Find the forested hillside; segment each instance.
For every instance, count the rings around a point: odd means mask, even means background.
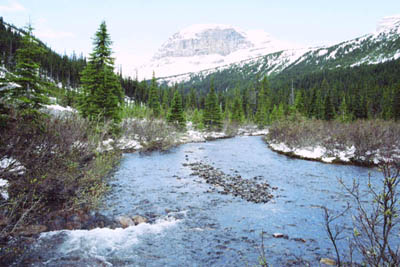
[[[81,53],[80,57],[75,54],[69,56],[65,55],[61,56],[39,40],[37,40],[44,49],[45,53],[38,59],[40,63],[41,67],[40,71],[42,75],[44,75],[58,83],[60,82],[65,86],[76,88],[79,83],[79,74],[83,69],[86,64],[86,60]],[[26,31],[18,28],[13,25],[3,21],[3,17],[0,17],[0,59],[1,65],[3,65],[9,70],[13,71],[16,64],[16,52],[21,46],[22,35],[26,33]]]

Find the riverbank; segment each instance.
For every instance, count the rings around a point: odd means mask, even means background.
[[[217,131],[198,130],[193,126],[192,122],[187,122],[186,127],[184,131],[180,131],[168,124],[164,121],[155,119],[151,120],[141,119],[127,119],[122,124],[122,135],[118,140],[110,139],[104,141],[98,151],[108,151],[116,149],[126,153],[137,152],[143,152],[157,150],[166,150],[172,147],[188,143],[194,143],[205,142],[220,139],[231,138],[235,136],[256,136],[265,135],[268,133],[268,129],[258,129],[256,125],[246,125],[238,127],[233,127],[227,124],[221,131],[215,132]]]
[[[400,124],[393,122],[382,121],[376,120],[360,121],[349,123],[314,121],[284,122],[278,122],[271,126],[269,132],[264,139],[270,149],[276,152],[290,157],[327,163],[346,164],[373,167],[385,162],[396,161],[400,160]]]

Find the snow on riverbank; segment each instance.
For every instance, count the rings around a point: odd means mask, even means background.
[[[346,162],[350,162],[354,157],[355,150],[354,146],[349,148],[344,151],[340,151],[336,150],[333,154],[328,152],[324,147],[318,145],[314,147],[292,148],[288,147],[285,143],[270,143],[269,146],[272,150],[286,154],[296,156],[305,159],[315,160],[319,160],[327,163],[331,163],[335,161]]]
[[[240,128],[233,132],[228,134],[227,131],[215,132],[217,131],[203,131],[195,129],[192,122],[188,122],[186,126],[186,132],[180,132],[172,131],[167,134],[172,138],[172,145],[177,145],[189,143],[205,142],[207,141],[227,138],[239,135],[244,136],[254,136],[265,135],[268,133],[268,129],[259,129],[254,125],[248,125]],[[113,149],[113,145],[117,148],[126,151],[138,151],[148,146],[148,142],[144,141],[138,134],[128,136],[124,136],[115,142],[112,138],[104,141],[98,150],[102,152],[103,151],[109,151]],[[147,123],[143,120],[138,122]],[[157,137],[153,141],[158,141]]]
[[[294,157],[311,160],[315,160],[327,163],[355,163],[369,165],[377,165],[383,162],[388,162],[400,159],[400,153],[396,154],[392,154],[390,158],[382,156],[379,150],[373,152],[367,151],[365,156],[357,155],[355,146],[348,147],[343,150],[333,149],[335,150],[329,150],[324,147],[320,145],[296,148],[287,146],[285,143],[268,143],[269,147],[274,151],[283,154]]]

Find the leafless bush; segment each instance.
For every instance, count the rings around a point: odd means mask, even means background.
[[[125,120],[122,124],[122,132],[124,136],[132,139],[139,140],[145,151],[156,150],[165,150],[169,148],[175,144],[175,134],[177,131],[174,127],[168,124],[164,120],[150,119],[144,119],[142,120],[133,119],[129,120]]]
[[[399,208],[400,163],[387,162],[380,165],[383,176],[381,187],[378,189],[372,185],[370,179],[368,185],[368,194],[365,196],[360,188],[359,182],[353,181],[353,186],[346,186],[342,180],[338,181],[352,197],[354,201],[354,211],[352,215],[353,221],[353,231],[352,238],[349,242],[350,265],[352,262],[353,247],[362,257],[363,263],[369,266],[400,266],[400,238],[398,235],[400,229]],[[339,266],[341,262],[341,255],[338,250],[336,242],[339,235],[343,233],[343,228],[337,225],[333,226],[333,222],[339,217],[343,217],[345,213],[341,213],[336,216],[332,216],[325,207],[324,209],[325,227],[331,242],[335,249]],[[337,230],[333,234],[332,227]]]
[[[7,123],[0,131],[0,159],[12,159],[23,167],[23,171],[16,172],[9,168],[0,169],[0,177],[7,180],[9,184],[8,191],[10,199],[2,204],[0,211],[0,216],[9,223],[1,231],[2,236],[10,234],[17,230],[20,226],[40,220],[41,216],[53,209],[74,209],[77,198],[82,197],[84,192],[88,192],[94,184],[103,186],[101,178],[93,167],[100,155],[96,155],[96,149],[103,133],[94,131],[90,123],[76,116],[58,118],[37,114],[33,121],[10,110]],[[91,205],[89,197],[85,205]]]
[[[223,124],[222,132],[224,132],[227,136],[231,137],[236,135],[238,132],[239,127],[239,123],[235,122],[230,122],[229,120],[225,120]]]

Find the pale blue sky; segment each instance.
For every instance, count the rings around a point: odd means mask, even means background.
[[[171,0],[21,0],[0,0],[0,14],[5,20],[18,26],[25,26],[30,19],[35,29],[34,33],[56,51],[69,54],[73,51],[86,54],[90,52],[92,48],[91,39],[103,18],[107,23],[113,43],[114,55],[117,59],[117,63],[121,64],[125,73],[133,73],[135,66],[150,58],[168,37],[179,30],[192,24],[205,23],[229,24],[246,30],[255,29],[261,29],[278,39],[305,45],[315,45],[339,42],[357,37],[374,31],[378,21],[385,16],[400,14],[400,0],[366,0],[362,1],[342,0],[325,1],[321,0],[302,1],[232,0],[201,0],[195,1]]]

